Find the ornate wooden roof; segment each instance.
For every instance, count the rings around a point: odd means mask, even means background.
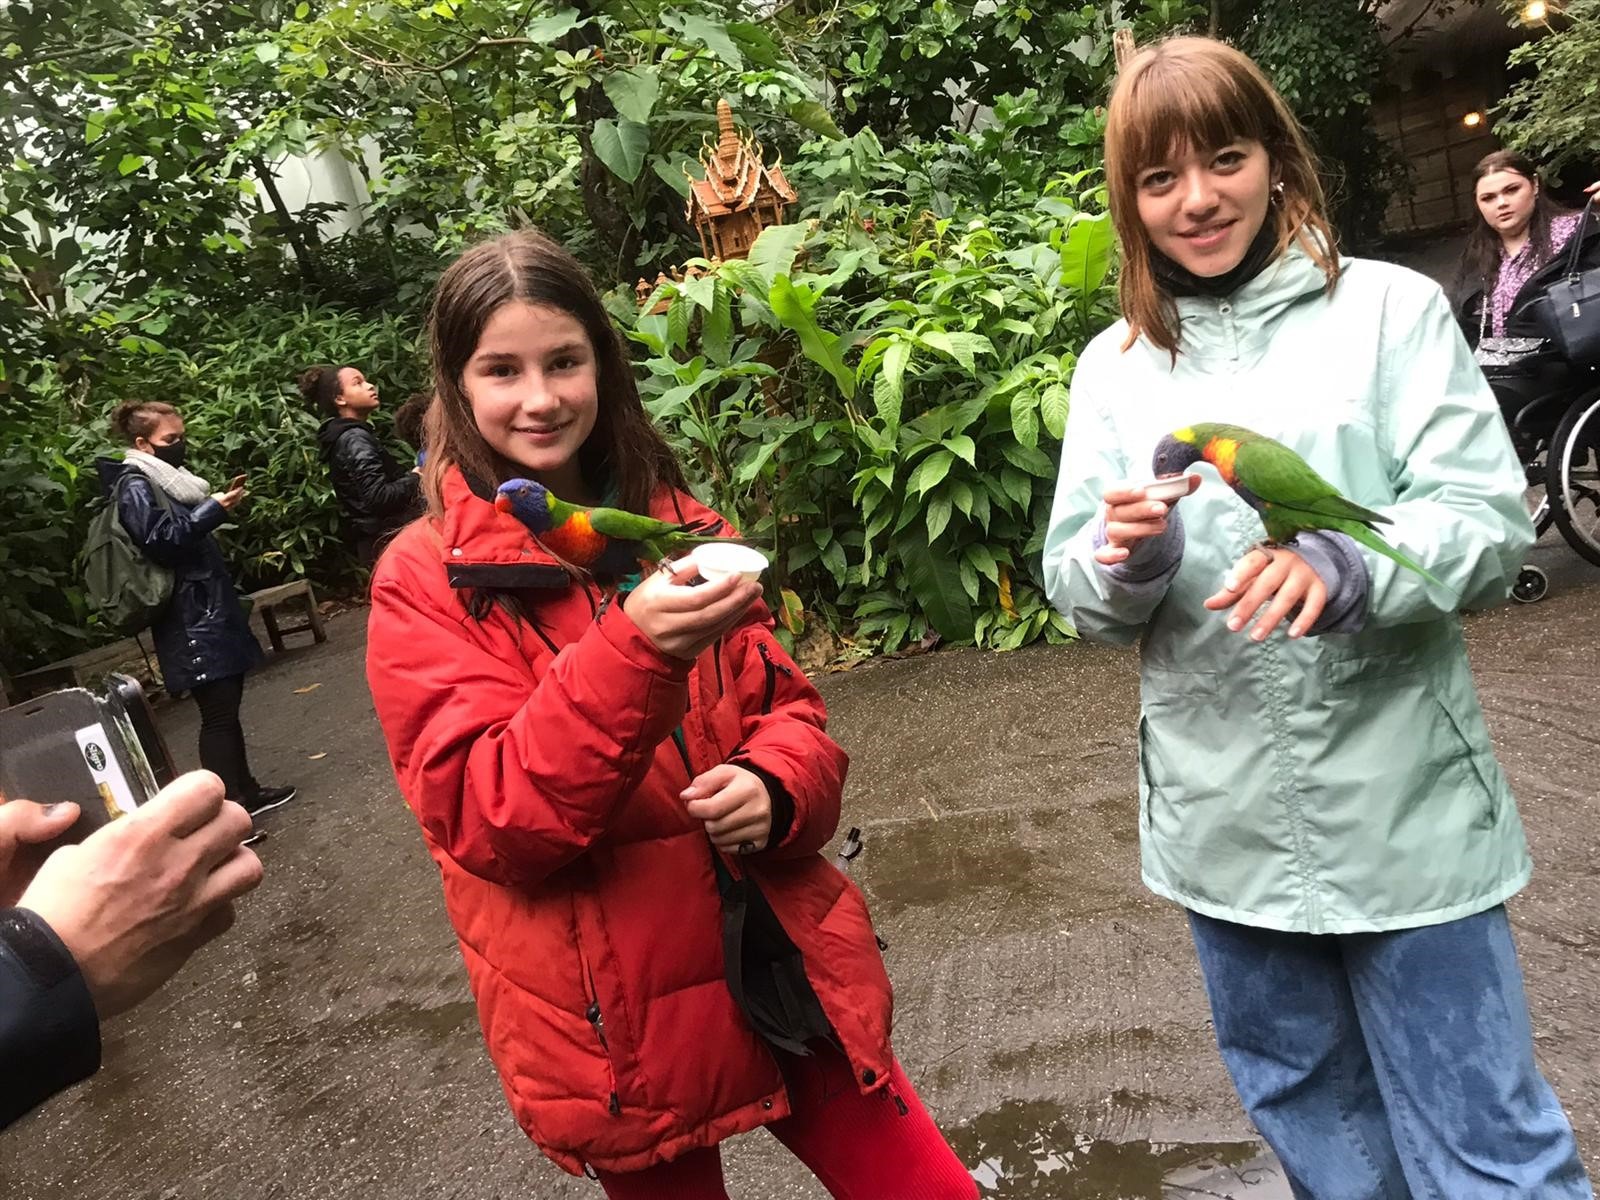
[[[797,196],[777,162],[768,167],[762,162],[763,148],[750,137],[741,139],[735,127],[730,106],[725,100],[719,100],[717,107],[719,134],[717,144],[703,147],[700,158],[705,178],[690,180],[692,191],[687,206],[687,215],[692,220],[714,219],[750,209],[765,197],[782,204],[795,203]]]

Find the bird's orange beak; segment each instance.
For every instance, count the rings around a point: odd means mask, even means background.
[[[497,493],[494,503],[495,508],[500,512],[505,513],[510,513],[513,508],[513,502],[510,496],[504,493]]]

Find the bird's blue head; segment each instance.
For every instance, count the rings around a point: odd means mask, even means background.
[[[1152,458],[1152,472],[1158,478],[1180,475],[1187,472],[1189,468],[1203,459],[1203,449],[1198,443],[1198,439],[1192,429],[1184,428],[1164,436],[1156,448]]]
[[[499,511],[511,513],[536,534],[541,534],[551,529],[552,521],[548,502],[549,493],[543,485],[535,481],[524,479],[514,479],[501,484],[497,490],[495,505]]]

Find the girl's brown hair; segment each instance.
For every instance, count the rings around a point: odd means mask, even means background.
[[[113,434],[130,447],[140,438],[148,438],[166,416],[178,416],[178,410],[170,404],[156,401],[128,401],[118,405],[110,417],[110,426]]]
[[[1492,152],[1479,160],[1471,174],[1476,207],[1476,186],[1486,175],[1508,172],[1523,176],[1535,190],[1534,205],[1528,228],[1529,241],[1534,248],[1535,263],[1541,267],[1553,257],[1551,223],[1556,218],[1570,211],[1554,201],[1543,186],[1537,165],[1530,157],[1517,151],[1502,149]],[[1502,242],[1497,232],[1483,219],[1480,210],[1480,218],[1467,238],[1452,286],[1452,293],[1458,304],[1476,290],[1483,290],[1485,309],[1502,254]]]
[[[584,328],[596,355],[598,408],[595,426],[579,453],[584,478],[594,486],[615,485],[619,507],[643,514],[661,487],[686,488],[680,464],[645,412],[624,347],[586,270],[563,247],[542,233],[524,230],[485,241],[466,251],[440,276],[428,320],[435,396],[426,416],[424,439],[428,452],[422,482],[433,516],[443,515],[443,480],[451,467],[459,467],[467,476],[494,486],[513,476],[513,469],[487,444],[477,426],[461,377],[490,318],[502,305],[514,301],[555,308],[572,315]]]
[[[1208,37],[1184,36],[1161,41],[1136,54],[1118,76],[1109,105],[1105,145],[1106,170],[1112,215],[1122,248],[1119,304],[1130,328],[1125,350],[1142,334],[1153,344],[1176,356],[1180,339],[1179,320],[1174,299],[1159,287],[1152,266],[1153,248],[1138,212],[1138,175],[1186,147],[1211,150],[1241,139],[1260,142],[1270,157],[1274,179],[1274,200],[1268,217],[1277,221],[1278,254],[1297,239],[1325,274],[1330,294],[1339,276],[1338,256],[1315,157],[1296,117],[1253,61],[1235,49]]]

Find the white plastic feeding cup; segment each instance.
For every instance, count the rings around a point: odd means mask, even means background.
[[[756,581],[769,564],[767,557],[759,551],[748,546],[730,542],[717,542],[703,545],[693,549],[692,556],[702,577],[709,582],[734,575],[741,575],[745,580]]]

